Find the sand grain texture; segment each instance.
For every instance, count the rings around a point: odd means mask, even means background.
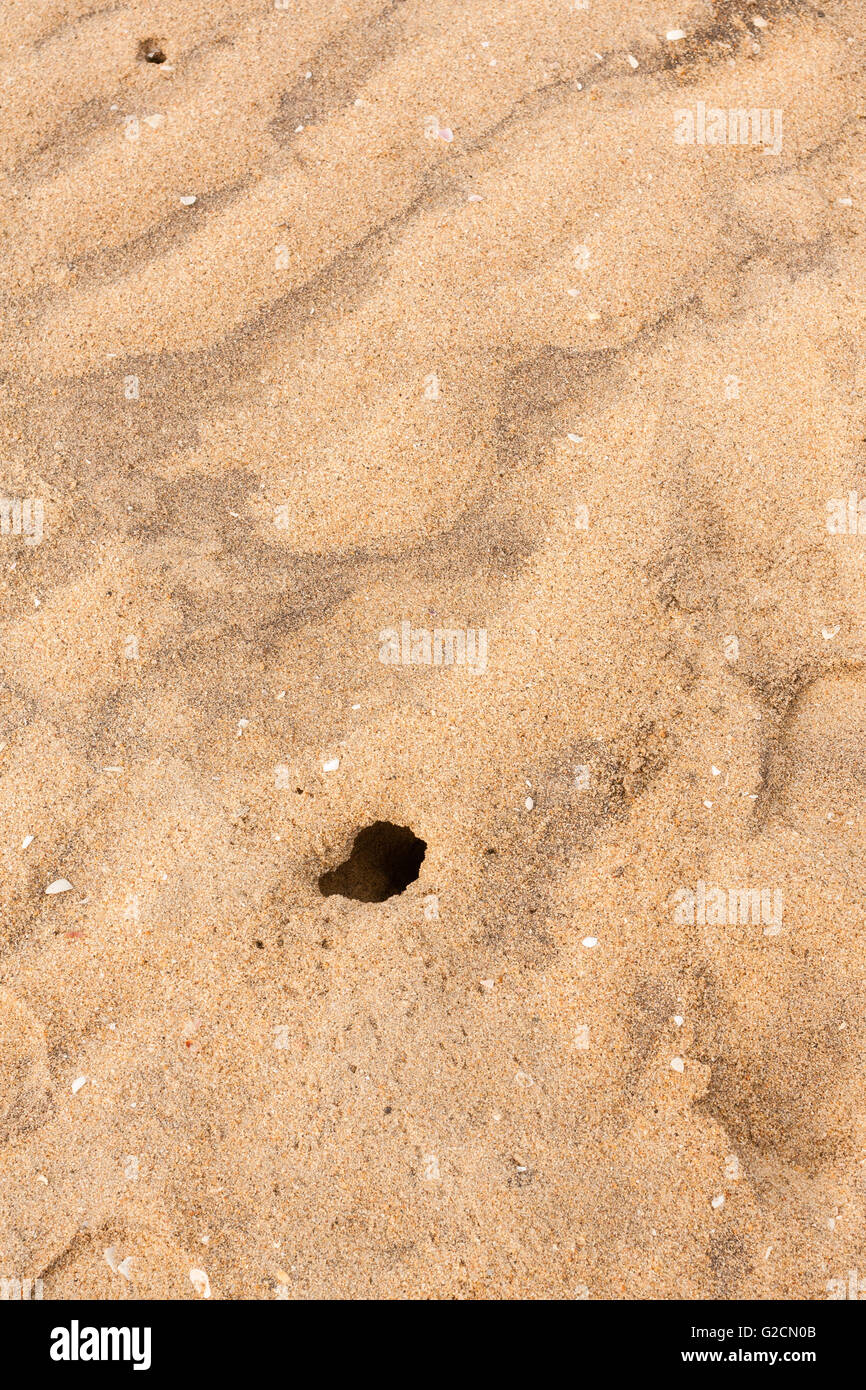
[[[0,495],[7,499],[0,556],[0,1276],[43,1279],[46,1298],[199,1297],[189,1269],[205,1269],[215,1298],[826,1299],[829,1281],[863,1270],[863,833],[866,822],[866,535],[829,533],[827,500],[865,494],[866,21],[854,0],[691,3],[446,0],[171,0],[150,4],[8,0],[0,91]],[[346,861],[358,831],[380,821],[408,828],[428,846],[417,880],[382,902],[321,895],[318,878]],[[782,148],[675,143],[676,112],[698,106],[782,111]],[[486,668],[381,661],[382,632],[402,626],[487,634]],[[678,921],[675,894],[700,884],[781,894],[782,915]],[[43,507],[40,537],[11,503],[27,498]],[[376,866],[359,876],[375,899],[387,883]]]

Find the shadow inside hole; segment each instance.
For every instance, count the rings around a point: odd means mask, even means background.
[[[404,891],[408,885],[418,879],[421,865],[428,846],[408,828],[383,821],[378,821],[363,829],[356,835],[350,856],[344,863],[322,874],[317,882],[323,896],[339,895],[361,902],[381,902]]]
[[[138,45],[138,51],[137,55],[139,59],[149,63],[160,64],[166,62],[166,55],[160,44],[155,39],[141,39]]]

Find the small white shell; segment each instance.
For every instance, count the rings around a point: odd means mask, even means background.
[[[197,1294],[203,1298],[210,1298],[211,1294],[210,1282],[207,1274],[203,1269],[192,1268],[189,1272],[189,1277]]]

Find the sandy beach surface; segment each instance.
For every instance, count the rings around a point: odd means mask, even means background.
[[[866,792],[866,253],[866,14],[857,0],[206,0],[5,0],[0,116],[0,1278],[41,1280],[45,1299],[828,1299],[859,1269],[865,1282],[863,1000]]]

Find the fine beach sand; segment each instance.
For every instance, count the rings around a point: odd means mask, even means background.
[[[6,1],[0,87],[0,869],[0,1278],[43,1279],[44,1298],[824,1299],[865,1262],[863,946],[866,801],[866,535],[828,531],[828,501],[866,496],[865,12],[858,0],[587,0],[296,0]],[[380,821],[406,828],[427,845],[418,878],[383,902],[322,893],[360,831]],[[677,142],[677,111],[780,111],[781,146]],[[382,661],[406,622],[423,659],[422,629],[467,631],[485,662]],[[346,872],[334,882],[375,898],[383,875]]]

